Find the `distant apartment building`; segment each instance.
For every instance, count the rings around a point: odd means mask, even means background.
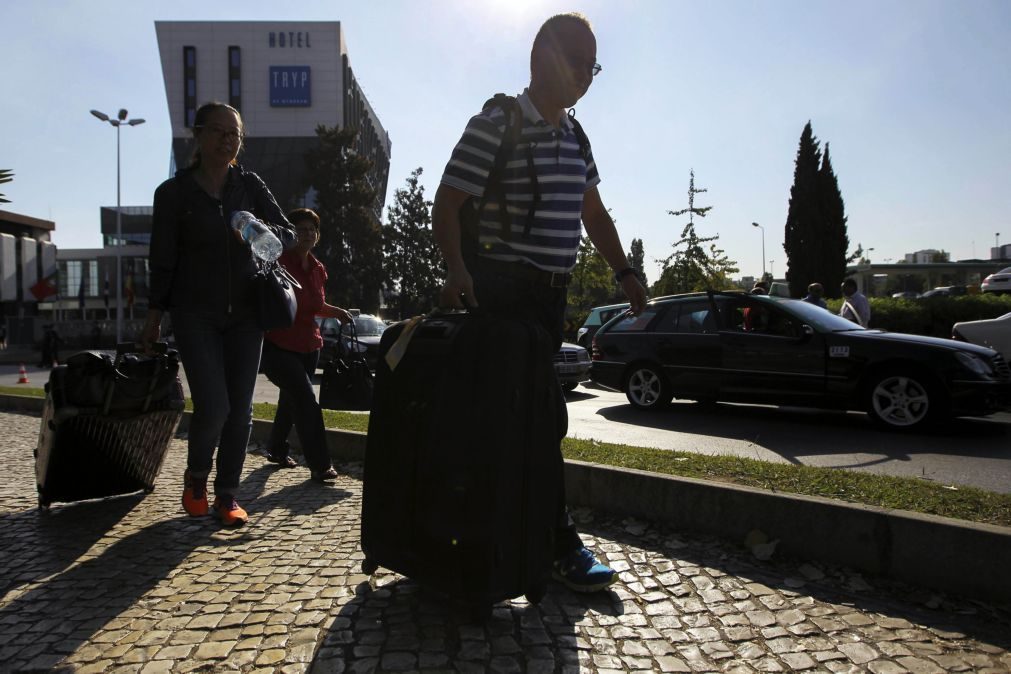
[[[948,262],[951,256],[946,252],[933,249],[926,249],[911,253],[905,254],[904,258],[906,263],[921,264],[928,264],[936,262]]]

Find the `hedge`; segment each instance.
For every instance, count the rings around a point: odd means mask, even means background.
[[[980,295],[942,296],[920,299],[869,298],[871,306],[871,319],[869,327],[894,332],[950,338],[953,325],[958,322],[996,318],[1011,311],[1011,295],[978,294]],[[838,313],[843,300],[827,300],[829,310]]]

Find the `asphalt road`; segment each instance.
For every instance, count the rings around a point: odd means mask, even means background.
[[[666,411],[644,412],[630,406],[622,393],[582,384],[568,396],[569,436],[606,442],[717,455],[731,455],[803,465],[849,469],[897,476],[916,477],[951,486],[968,485],[1003,493],[1011,493],[1011,413],[1001,413],[988,418],[959,418],[932,430],[916,433],[878,431],[864,414],[757,405],[725,404],[706,405],[675,401]],[[276,402],[278,390],[260,374],[253,400],[260,402]],[[17,366],[0,366],[0,385],[15,386],[19,375]],[[42,387],[49,373],[29,365],[28,372],[31,385]]]

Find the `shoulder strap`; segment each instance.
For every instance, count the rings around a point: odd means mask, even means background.
[[[585,162],[590,163],[591,147],[587,135],[576,118],[575,113],[575,108],[571,108],[568,112],[568,118],[573,127],[581,153]]]
[[[496,152],[486,185],[484,194],[478,205],[478,218],[493,195],[498,201],[502,238],[511,239],[511,228],[508,216],[504,190],[502,184],[506,162],[513,148],[519,143],[522,133],[522,111],[516,98],[502,93],[498,93],[484,103],[482,110],[487,111],[497,108],[501,109],[505,115],[505,127],[501,144]]]

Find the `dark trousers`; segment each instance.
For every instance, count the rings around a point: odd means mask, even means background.
[[[332,466],[326,444],[322,412],[312,387],[312,381],[319,359],[319,350],[306,353],[292,352],[278,347],[265,340],[261,365],[262,371],[280,390],[277,408],[268,444],[271,453],[278,456],[287,455],[286,440],[294,424],[307,464],[313,471],[325,471]]]
[[[482,264],[480,258],[469,266],[474,282],[475,293],[481,309],[498,316],[538,323],[547,331],[553,341],[553,348],[548,358],[552,358],[561,346],[567,295],[567,288],[554,288],[523,278],[514,277],[508,273],[509,267],[499,264]],[[555,556],[558,560],[583,546],[576,527],[569,514],[565,502],[564,482],[558,487],[557,519],[555,537]],[[561,386],[556,385],[553,392],[553,406],[559,429],[559,443],[557,449],[558,475],[564,477],[563,462],[560,443],[567,431],[567,412]],[[553,361],[544,364],[554,372]]]

